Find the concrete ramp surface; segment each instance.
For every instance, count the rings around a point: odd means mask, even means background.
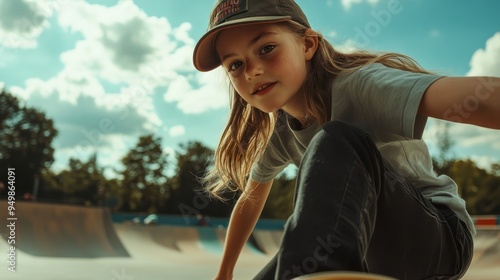
[[[109,212],[101,208],[94,208],[74,206],[21,202],[17,202],[15,206],[16,226],[16,248],[30,255],[42,257],[75,258],[120,257],[128,257],[129,255],[118,238],[114,230]],[[6,201],[0,201],[0,221],[7,221],[7,205]],[[7,239],[8,234],[5,225],[1,232],[2,238]]]
[[[471,265],[473,268],[482,269],[493,267],[494,268],[500,268],[500,229],[495,227],[491,227],[489,228],[482,228],[478,229],[477,233],[474,239],[474,256],[473,261]],[[497,278],[500,279],[500,270]]]
[[[255,242],[260,249],[266,254],[273,256],[278,251],[283,233],[281,230],[261,230],[257,231],[254,231],[253,236]]]
[[[147,226],[128,223],[114,225],[117,234],[127,250],[132,257],[142,257],[154,255],[159,256],[171,255],[176,253],[193,256],[219,255],[223,252],[226,230],[222,229],[206,227],[167,226],[163,225]],[[248,242],[242,251],[243,255],[250,254],[263,255],[264,253],[253,245]]]
[[[0,265],[0,279],[75,280],[90,280],[95,279],[118,280],[144,279],[153,280],[191,280],[212,279],[221,260],[226,230],[212,227],[196,227],[161,225],[140,225],[129,223],[121,223],[113,224],[108,210],[99,208],[23,202],[16,202],[16,272],[8,272],[8,264]],[[472,264],[464,279],[477,280],[500,280],[500,226],[478,227]],[[278,250],[283,232],[282,230],[256,230],[240,255],[235,271],[234,280],[252,279],[266,264]],[[7,205],[6,201],[0,201],[0,220],[3,221],[0,230],[0,250],[6,259],[5,254],[8,250]]]

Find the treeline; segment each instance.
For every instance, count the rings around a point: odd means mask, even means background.
[[[466,201],[467,209],[471,215],[500,215],[500,164],[492,164],[489,171],[478,167],[474,161],[470,160],[450,160],[442,166],[436,166],[436,171],[441,174],[445,174],[451,177],[457,183],[459,195]]]
[[[437,138],[438,152],[433,159],[434,168],[437,173],[447,175],[453,179],[458,184],[458,194],[466,201],[467,209],[471,215],[500,215],[500,163],[493,163],[488,170],[478,167],[474,161],[470,160],[457,159],[451,154],[455,145],[454,137],[450,137],[449,132],[450,122],[438,122]]]
[[[44,112],[24,106],[18,98],[2,90],[0,96],[0,199],[7,198],[9,185],[13,183],[17,200],[32,200],[93,206],[105,206],[117,211],[189,215],[199,215],[228,217],[239,194],[227,194],[225,203],[208,196],[204,191],[200,179],[209,167],[214,151],[199,142],[189,142],[180,145],[174,155],[165,154],[161,142],[161,138],[152,134],[140,136],[136,143],[121,159],[122,169],[112,171],[119,176],[112,178],[105,176],[105,169],[110,167],[99,166],[98,161],[99,154],[95,154],[88,159],[70,158],[66,169],[56,172],[50,168],[54,160],[54,150],[52,143],[58,132],[52,120],[48,118]],[[277,186],[273,192],[277,197],[266,208],[264,217],[284,218],[291,210],[291,201],[282,200],[284,192],[293,192],[293,180],[281,175],[276,181]],[[7,169],[15,170],[15,182],[9,182]],[[173,171],[171,176],[167,175],[167,170]]]
[[[167,161],[167,156],[163,151],[160,138],[153,135],[144,135],[139,138],[136,144],[121,160],[124,169],[116,171],[120,179],[108,179],[104,174],[104,168],[97,164],[97,153],[84,162],[78,159],[70,159],[68,168],[56,174],[50,169],[42,169],[40,191],[38,195],[38,200],[54,200],[69,203],[108,207],[117,211],[191,215],[202,214],[210,216],[227,216],[230,212],[234,201],[230,200],[224,203],[210,199],[202,190],[202,186],[199,179],[203,175],[213,151],[198,142],[191,142],[181,146],[175,155],[175,163]],[[173,176],[166,176],[166,168],[173,164],[175,171]]]
[[[228,193],[225,203],[211,198],[204,193],[200,179],[210,166],[214,151],[199,142],[189,142],[180,145],[173,155],[166,155],[161,144],[161,138],[153,134],[144,135],[139,138],[134,146],[121,159],[122,168],[114,171],[116,178],[111,179],[104,175],[107,167],[99,166],[97,153],[85,160],[74,158],[69,160],[67,169],[55,173],[50,167],[54,160],[52,143],[57,134],[52,122],[43,112],[22,105],[17,98],[2,90],[0,97],[0,198],[6,198],[9,184],[7,173],[8,168],[15,168],[16,199],[32,200],[108,207],[115,211],[186,215],[201,214],[207,216],[228,217],[239,194]],[[436,170],[440,173],[447,174],[458,182],[461,196],[467,201],[467,205],[471,214],[500,214],[500,164],[493,165],[489,171],[477,167],[473,161],[456,160],[444,157],[453,145],[445,132],[440,141],[442,154],[435,160]],[[261,217],[267,218],[286,219],[292,211],[295,181],[294,176],[288,177],[283,174],[276,179]]]

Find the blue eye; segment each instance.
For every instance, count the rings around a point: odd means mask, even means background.
[[[260,52],[260,54],[266,54],[272,51],[277,46],[273,45],[267,45],[263,47],[262,48]]]

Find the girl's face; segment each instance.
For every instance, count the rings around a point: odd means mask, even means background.
[[[215,48],[230,79],[232,84],[238,93],[248,104],[268,113],[283,109],[291,114],[301,114],[304,106],[299,91],[306,78],[308,67],[308,62],[312,57],[316,48],[308,47],[307,37],[299,38],[286,29],[275,24],[254,24],[236,27],[221,31],[218,37]]]

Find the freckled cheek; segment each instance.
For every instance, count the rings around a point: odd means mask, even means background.
[[[238,94],[238,95],[242,98],[247,102],[249,102],[249,97],[250,95],[242,82],[238,82],[238,80],[231,79],[231,83]]]
[[[242,82],[237,79],[231,79],[231,82],[233,86],[240,95],[243,95],[240,93],[245,93],[245,89]]]
[[[300,61],[287,59],[279,59],[281,60],[275,62],[274,65],[278,67],[277,71],[278,70],[282,73],[287,73],[287,76],[292,79],[296,80],[300,80],[305,78],[306,74],[306,64]]]

